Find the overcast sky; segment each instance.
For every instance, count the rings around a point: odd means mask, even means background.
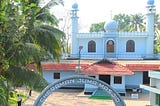
[[[110,17],[120,13],[131,14],[141,13],[145,15],[146,11],[147,1],[149,0],[64,0],[64,6],[59,6],[53,9],[57,16],[60,17],[64,17],[64,11],[68,11],[72,9],[72,4],[75,2],[79,3],[78,4],[79,12],[78,10],[79,21],[80,25],[84,27],[89,27],[92,23],[96,23],[110,20],[112,18]],[[155,0],[156,12],[159,13],[160,13],[160,0]],[[86,28],[85,30],[87,30]]]

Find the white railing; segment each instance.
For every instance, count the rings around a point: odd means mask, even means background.
[[[148,35],[148,33],[146,32],[119,32],[119,36],[122,37],[134,36],[139,37],[147,37]]]
[[[160,54],[81,54],[80,59],[102,59],[106,58],[121,59],[160,59]],[[69,56],[65,58],[79,59],[79,58],[78,54],[72,54],[68,55]]]
[[[77,38],[102,38],[104,35],[104,33],[78,33],[77,36]]]
[[[112,36],[127,37],[129,36],[132,37],[130,36],[137,37],[147,37],[148,35],[148,33],[146,32],[95,32],[91,33],[77,33],[76,37],[77,35],[77,38],[99,38],[106,37],[109,36],[107,37]]]

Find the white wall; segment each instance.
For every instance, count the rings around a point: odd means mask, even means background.
[[[125,76],[122,76],[122,84],[114,84],[114,75],[112,75],[111,76],[111,86],[116,89],[125,89]],[[115,75],[115,76],[119,76],[117,75]]]
[[[122,38],[123,37],[119,38],[119,40],[118,45],[119,43],[118,48],[119,48],[118,51],[119,54],[128,54],[132,55],[133,54],[146,54],[146,39],[145,38],[137,37],[138,38],[133,37],[129,38],[130,37],[124,37]],[[133,40],[135,43],[135,52],[129,52],[127,53],[126,50],[126,42],[129,40]]]
[[[83,55],[83,53],[87,54],[85,53],[91,54],[95,54],[95,53],[98,54],[102,54],[102,50],[103,52],[102,47],[103,43],[102,45],[103,41],[102,39],[98,39],[97,37],[97,39],[93,38],[87,39],[88,38],[84,39],[79,39],[79,46],[81,46],[82,44],[83,48],[81,52]],[[92,40],[96,42],[96,51],[97,52],[93,53],[88,53],[88,42]]]
[[[119,40],[116,42],[118,43],[114,42],[115,43],[115,54],[117,53],[118,58],[136,58],[136,57],[138,58],[142,58],[142,56],[140,55],[144,54],[145,56],[146,52],[146,37],[137,37],[135,34],[135,37],[133,36],[130,37],[129,35],[126,37],[121,37],[117,38],[118,36],[119,35],[115,36],[109,36],[97,38],[91,38],[90,39],[89,34],[88,32],[88,36],[86,35],[88,37],[84,38],[79,38],[77,39],[78,45],[77,47],[82,46],[83,46],[83,50],[82,48],[81,53],[82,58],[96,58],[96,56],[102,58],[103,58],[105,53],[106,53],[106,40],[111,39],[115,41],[117,40],[115,39]],[[126,52],[126,42],[129,40],[134,40],[135,44],[135,52]],[[88,42],[92,40],[96,42],[96,52],[92,53],[88,53]],[[78,49],[76,50],[77,54],[78,54]],[[118,49],[116,49],[117,46]],[[119,45],[116,45],[117,44]],[[121,54],[123,55],[120,55]]]
[[[79,45],[78,43],[79,46],[83,46],[83,49],[81,51],[81,58],[89,58],[87,59],[96,58],[100,58],[98,57],[102,58],[104,53],[103,50],[103,39],[96,38],[92,38],[88,39],[89,38],[83,38],[85,39],[81,39],[77,40],[79,41]],[[96,42],[96,52],[88,52],[88,42],[92,40]]]
[[[66,78],[70,76],[75,75],[75,72],[73,71],[43,71],[43,78],[46,79],[47,82],[52,83],[56,81],[58,81],[53,78],[53,73],[58,72],[60,73],[60,77],[61,79]]]

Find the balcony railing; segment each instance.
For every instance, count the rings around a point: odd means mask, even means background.
[[[135,37],[147,37],[148,33],[146,32],[102,32],[96,33],[97,32],[93,33],[79,33],[77,34],[77,38],[100,38],[105,37],[109,36],[107,37],[112,36],[112,37],[114,36],[117,37],[115,36],[124,37],[129,37],[127,36],[132,37],[130,36]]]
[[[160,54],[79,54],[81,55],[81,59],[102,59],[106,58],[121,59],[160,59]],[[64,58],[69,58],[76,59],[77,58],[78,60],[79,56],[78,54],[69,54]]]

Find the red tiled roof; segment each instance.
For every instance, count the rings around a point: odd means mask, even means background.
[[[42,69],[47,71],[48,70],[58,70],[56,71],[60,70],[58,71],[63,70],[64,71],[71,70],[75,71],[76,69],[77,64],[42,64]],[[87,64],[81,64],[82,69],[83,68],[87,66]]]
[[[134,73],[129,69],[122,65],[118,64],[103,63],[99,64],[95,63],[96,64],[93,64],[82,70],[81,74],[97,74],[95,75],[99,74],[98,75],[102,74],[109,75],[128,75],[129,74],[130,75]]]
[[[77,64],[56,64],[50,63],[52,64],[42,64],[42,69],[45,71],[54,70],[59,71],[63,71],[61,70],[65,71],[72,70],[70,71],[75,71],[76,69]],[[31,64],[26,67],[31,70],[36,70],[35,66],[33,65],[35,64]],[[82,69],[83,68],[89,65],[87,64],[81,64]]]
[[[99,63],[94,63],[90,65],[86,64],[81,64],[82,69],[83,69],[81,73],[82,74],[107,74],[105,75],[118,74],[122,75],[129,74],[133,74],[133,72],[141,71],[158,70],[160,69],[160,64],[126,64],[126,66],[121,65],[117,63],[112,64],[110,63],[105,63],[97,64]],[[63,64],[46,63],[44,64],[44,62],[42,65],[42,69],[45,71],[53,70],[60,71],[67,71],[72,70],[70,71],[75,71],[76,69],[77,64],[69,64],[71,63]],[[35,66],[32,63],[31,65],[27,65],[27,68],[31,70],[36,70]]]
[[[126,64],[126,67],[133,70],[134,71],[143,71],[156,70],[160,69],[160,64]]]

